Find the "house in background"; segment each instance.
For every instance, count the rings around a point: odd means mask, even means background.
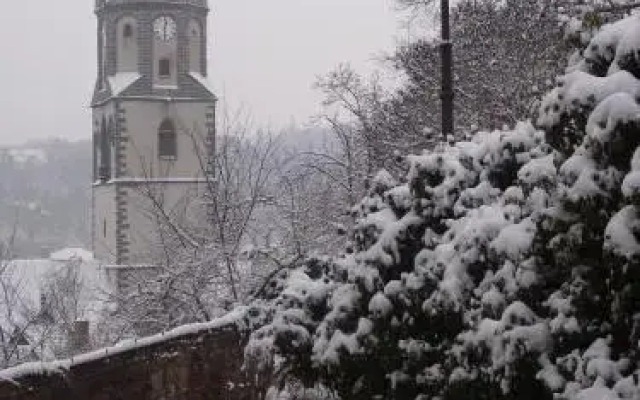
[[[108,305],[109,294],[113,289],[106,270],[94,260],[91,252],[78,248],[67,248],[52,253],[48,259],[18,260],[7,261],[0,264],[0,338],[0,368],[24,361],[60,358],[87,350],[91,347],[90,338],[101,314]]]

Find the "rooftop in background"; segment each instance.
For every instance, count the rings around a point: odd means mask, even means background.
[[[94,260],[93,253],[87,250],[80,248],[66,248],[55,252],[51,253],[49,259],[53,261],[64,261],[62,262],[71,261],[75,261],[88,262]]]

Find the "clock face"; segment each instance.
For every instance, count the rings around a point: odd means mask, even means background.
[[[163,16],[156,19],[153,24],[154,33],[157,39],[165,42],[169,42],[175,39],[176,35],[177,29],[175,21],[171,18],[167,16]]]

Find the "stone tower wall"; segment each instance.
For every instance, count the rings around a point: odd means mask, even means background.
[[[101,0],[96,3],[99,49],[99,75],[92,103],[94,119],[94,149],[94,153],[93,230],[94,251],[97,258],[107,264],[148,266],[161,260],[165,244],[161,239],[165,232],[157,224],[164,221],[153,214],[160,211],[158,207],[177,224],[182,225],[190,220],[202,223],[207,219],[199,217],[203,204],[202,194],[207,186],[204,182],[205,170],[212,152],[215,132],[215,97],[201,75],[191,73],[189,66],[190,57],[187,37],[189,24],[195,21],[202,27],[201,54],[202,72],[207,69],[206,40],[208,10],[206,0]],[[170,15],[177,22],[177,88],[154,87],[153,22],[157,17]],[[131,81],[118,90],[114,86],[122,82],[123,76],[118,73],[117,29],[122,18],[135,21],[135,35],[138,51],[138,76],[134,73]],[[177,158],[160,157],[158,149],[160,125],[167,118],[174,122],[177,135]],[[103,136],[109,136],[109,168],[100,168],[101,162],[99,157],[100,141]],[[106,134],[102,129],[103,121],[108,121]]]

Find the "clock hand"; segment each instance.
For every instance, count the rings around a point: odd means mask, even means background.
[[[166,41],[168,38],[168,18],[165,17],[164,22],[164,40]]]

